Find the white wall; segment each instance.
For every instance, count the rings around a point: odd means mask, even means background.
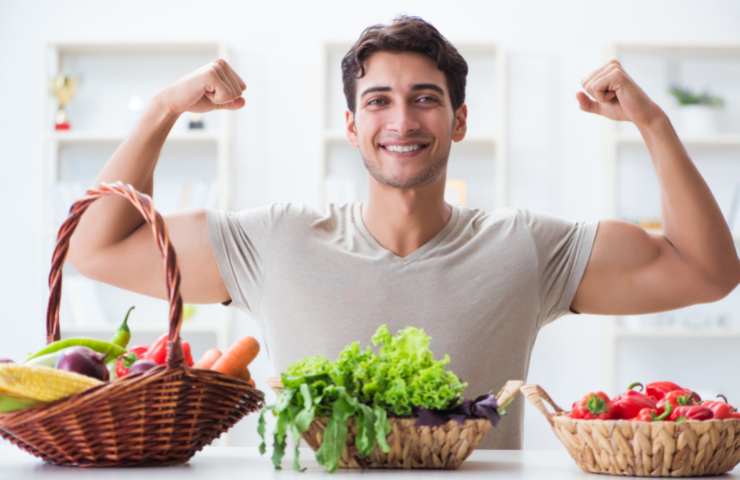
[[[603,63],[605,47],[613,41],[740,42],[740,3],[731,1],[639,1],[601,2],[571,1],[449,2],[382,0],[367,2],[330,1],[314,2],[143,1],[109,2],[0,0],[0,143],[3,147],[0,192],[3,228],[0,237],[0,323],[0,356],[20,357],[43,340],[48,255],[38,252],[38,224],[42,119],[43,47],[48,40],[184,39],[192,37],[221,40],[229,46],[233,65],[248,82],[247,107],[235,115],[237,136],[233,150],[238,172],[233,185],[238,192],[234,207],[252,206],[275,200],[292,200],[316,204],[318,191],[315,167],[320,145],[320,53],[325,40],[354,40],[362,28],[372,23],[388,21],[399,12],[420,15],[435,24],[453,42],[491,40],[506,50],[516,79],[511,106],[511,124],[531,127],[512,130],[511,203],[573,219],[595,220],[607,214],[601,120],[578,111],[575,95],[581,78]],[[547,385],[555,398],[564,401],[604,383],[605,319],[585,317],[563,319],[542,331],[533,357],[530,380]],[[525,444],[529,447],[556,447],[556,443],[541,417],[528,415]],[[250,422],[239,428],[239,438],[247,438],[253,429]],[[240,330],[249,331],[253,328],[245,321]]]

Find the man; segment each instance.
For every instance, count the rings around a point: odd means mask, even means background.
[[[734,289],[740,277],[740,266],[730,233],[715,200],[681,144],[664,112],[650,100],[615,60],[588,76],[577,98],[582,110],[637,125],[649,150],[662,187],[664,234],[654,236],[631,224],[610,220],[594,224],[573,223],[520,210],[490,212],[452,207],[444,202],[446,167],[452,141],[463,141],[466,132],[465,61],[434,27],[418,18],[400,17],[392,25],[367,28],[341,63],[347,100],[346,135],[359,151],[370,175],[368,203],[330,206],[325,213],[292,204],[274,205],[239,212],[201,211],[167,216],[166,223],[180,261],[183,299],[192,303],[225,302],[254,314],[263,324],[268,350],[278,371],[307,354],[334,355],[351,340],[367,341],[380,323],[388,323],[392,330],[411,325],[423,327],[432,337],[435,353],[452,355],[451,367],[468,385],[470,397],[500,386],[508,379],[526,377],[532,345],[540,327],[569,311],[606,314],[647,313],[720,299]],[[157,157],[172,125],[181,113],[242,108],[245,82],[221,59],[170,85],[154,98],[131,137],[119,147],[96,181],[125,181],[150,194]],[[134,291],[165,299],[160,255],[138,212],[119,198],[104,198],[90,206],[72,240],[69,259],[86,276]],[[508,418],[482,446],[489,448],[520,448],[522,405],[518,401]]]

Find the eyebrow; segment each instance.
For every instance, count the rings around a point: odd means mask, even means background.
[[[444,95],[444,90],[439,86],[435,84],[431,83],[422,83],[418,84],[414,84],[411,88],[412,91],[425,90],[431,90],[436,92],[440,94],[440,95]],[[390,92],[392,89],[388,86],[373,86],[375,87],[370,87],[363,91],[361,95],[361,98],[370,93],[381,92]]]

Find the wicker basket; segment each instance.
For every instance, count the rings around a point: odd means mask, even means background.
[[[356,429],[351,418],[348,425],[347,445],[339,462],[339,468],[382,469],[457,469],[472,452],[492,427],[488,419],[468,419],[461,423],[451,420],[439,426],[416,426],[416,418],[389,417],[390,431],[387,440],[391,451],[384,453],[376,447],[367,457],[360,456],[354,443]],[[328,418],[316,418],[302,437],[314,451],[319,450]],[[498,404],[504,404],[513,396],[517,394],[523,382],[509,380],[497,395]],[[279,393],[283,389],[279,378],[267,381],[272,389]]]
[[[169,300],[169,353],[165,364],[143,374],[131,376],[95,387],[79,394],[50,404],[6,414],[0,414],[0,435],[28,452],[53,464],[86,467],[99,467],[178,464],[186,462],[197,452],[231,427],[245,415],[262,407],[264,395],[241,380],[208,370],[187,368],[184,360],[180,340],[182,300],[180,293],[180,276],[175,253],[168,237],[164,221],[154,209],[150,198],[128,185],[116,183],[89,190],[86,196],[71,206],[69,216],[59,230],[49,278],[50,292],[47,314],[47,343],[60,339],[59,312],[62,284],[62,268],[71,236],[81,216],[92,202],[103,196],[116,195],[128,200],[150,224],[165,264],[167,293]]]
[[[679,423],[666,421],[652,422],[625,420],[593,420],[573,419],[551,399],[549,395],[538,385],[525,385],[520,389],[526,397],[545,417],[562,443],[582,470],[593,473],[636,476],[671,476],[675,477],[717,475],[731,471],[740,461],[740,419],[731,419],[698,421],[692,420]],[[546,402],[554,411],[547,410]]]

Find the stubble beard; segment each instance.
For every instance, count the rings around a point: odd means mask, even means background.
[[[372,164],[362,155],[363,162],[368,172],[376,181],[382,185],[389,186],[394,188],[405,189],[423,186],[432,183],[440,177],[446,171],[449,155],[449,153],[434,161],[418,174],[410,178],[405,179],[401,179],[385,176],[376,164]]]

